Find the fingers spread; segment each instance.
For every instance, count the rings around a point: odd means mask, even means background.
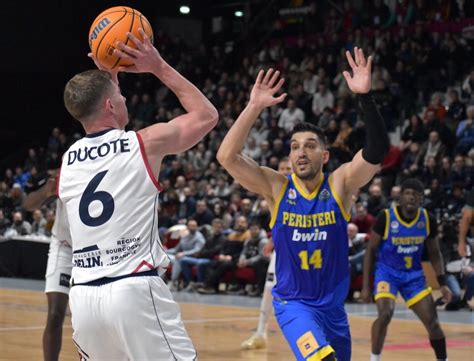
[[[144,50],[144,46],[143,42],[138,39],[135,35],[129,32],[127,34],[130,40],[136,45],[137,49],[142,50]]]
[[[359,64],[362,66],[366,66],[366,61],[365,56],[363,51],[364,50],[360,48],[359,51]]]
[[[274,87],[273,86],[278,78],[279,78],[280,72],[278,71],[276,71],[271,78],[268,84],[270,87]]]
[[[275,93],[279,91],[283,85],[285,81],[285,79],[283,78],[281,78],[276,85],[272,88],[272,92]]]
[[[258,73],[256,81],[256,84],[260,84],[261,83],[263,79],[264,71],[262,68]]]
[[[350,66],[352,69],[356,68],[356,65],[353,58],[352,57],[351,53],[348,51],[346,51],[346,57]]]
[[[265,75],[265,76],[263,80],[263,84],[268,84],[268,83],[270,80],[274,70],[271,68],[270,68]]]

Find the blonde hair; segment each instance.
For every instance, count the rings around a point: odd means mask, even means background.
[[[76,75],[66,83],[63,97],[65,106],[68,111],[73,117],[79,121],[84,121],[98,110],[102,100],[107,95],[111,93],[113,84],[111,76],[107,71],[97,70],[89,70]]]

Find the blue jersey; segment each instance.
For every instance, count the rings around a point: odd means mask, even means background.
[[[321,185],[311,194],[307,194],[296,182],[296,177],[293,173],[288,178],[277,199],[271,221],[272,233],[276,254],[276,275],[277,283],[273,290],[273,295],[277,298],[286,300],[293,299],[302,299],[311,300],[313,305],[326,306],[343,303],[348,291],[349,282],[347,225],[350,217],[346,212],[339,197],[334,191],[328,174],[321,174]]]
[[[419,209],[415,218],[409,223],[405,222],[400,216],[396,207],[395,208],[385,209],[386,217],[386,224],[382,243],[380,247],[377,262],[385,266],[398,270],[422,270],[421,259],[425,240],[430,233],[430,225],[428,213],[423,207]]]

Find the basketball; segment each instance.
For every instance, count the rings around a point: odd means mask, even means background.
[[[99,14],[93,22],[90,28],[89,35],[89,45],[92,52],[97,61],[105,68],[109,70],[121,66],[127,66],[132,65],[130,61],[121,59],[112,53],[120,41],[131,47],[136,48],[134,43],[127,37],[127,32],[134,34],[138,39],[143,40],[138,31],[141,27],[153,43],[153,33],[152,28],[148,20],[138,11],[129,7],[121,6],[117,6],[108,9]]]

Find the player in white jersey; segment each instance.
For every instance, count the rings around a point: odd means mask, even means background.
[[[218,112],[199,90],[164,61],[145,33],[140,30],[143,41],[129,33],[129,38],[135,44],[136,50],[120,42],[115,52],[121,58],[130,60],[134,65],[121,70],[129,72],[152,73],[174,92],[187,113],[165,123],[159,123],[136,132],[123,130],[129,120],[124,98],[121,94],[115,74],[99,70],[86,71],[75,76],[67,83],[64,93],[65,106],[73,117],[79,120],[87,135],[72,145],[64,155],[58,185],[58,194],[61,201],[58,213],[69,220],[73,251],[72,287],[70,293],[70,306],[72,314],[73,340],[83,359],[108,360],[196,360],[196,352],[182,322],[179,309],[166,285],[158,275],[170,262],[159,240],[157,215],[159,186],[158,177],[161,162],[166,155],[183,152],[198,143],[217,123]]]
[[[276,256],[271,237],[265,248],[271,251],[270,262],[267,271],[267,276],[261,303],[260,306],[260,312],[258,326],[256,332],[248,339],[241,343],[241,348],[250,350],[255,349],[265,348],[266,346],[267,331],[269,319],[272,308],[272,296],[271,292],[276,283],[275,268]],[[290,175],[292,172],[292,167],[288,157],[285,157],[280,160],[278,167],[278,172],[286,176]]]
[[[72,249],[68,240],[60,240],[56,237],[59,227],[68,225],[61,225],[60,222],[55,222],[53,229],[48,255],[46,274],[45,291],[47,297],[48,311],[46,325],[43,335],[43,353],[45,361],[58,361],[62,342],[62,329],[67,307],[70,285],[70,281],[72,265]],[[45,179],[44,185],[40,188],[28,194],[23,204],[24,208],[29,211],[33,211],[49,201],[56,198],[56,172],[52,172],[49,178]]]

